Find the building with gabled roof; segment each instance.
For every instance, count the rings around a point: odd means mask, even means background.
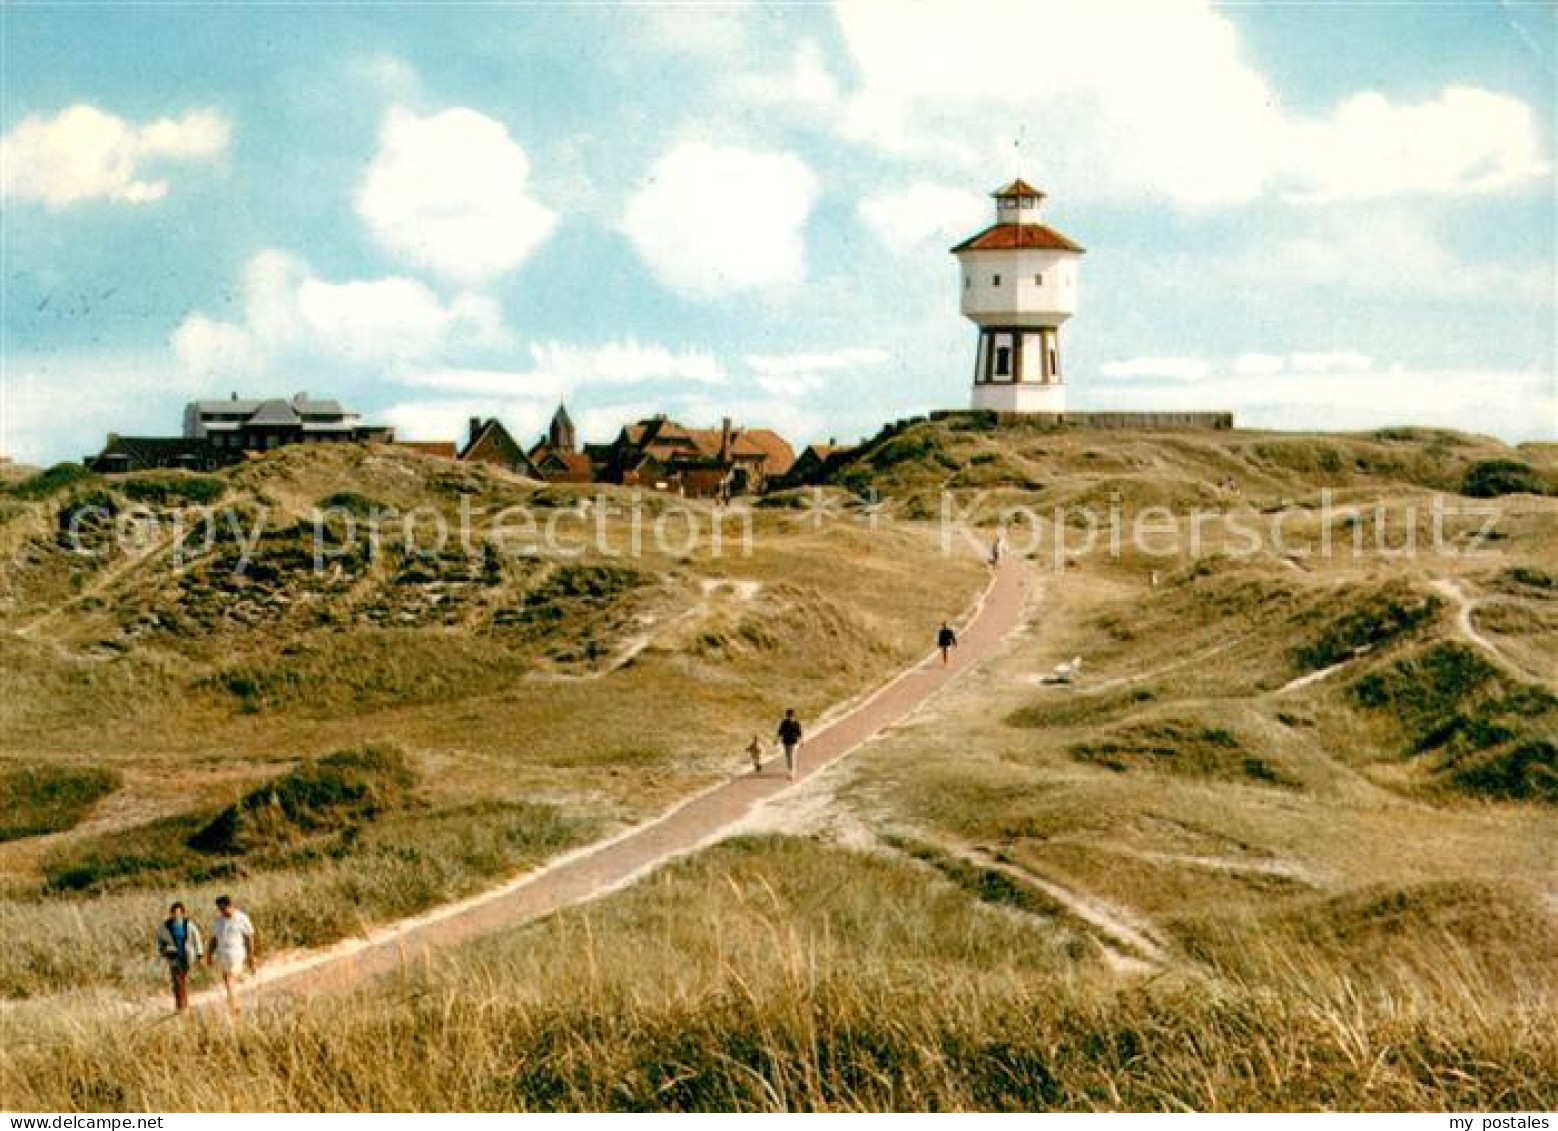
[[[525,451],[497,418],[470,417],[468,423],[468,438],[458,454],[459,462],[481,463],[502,468],[530,478],[542,478]]]
[[[564,404],[560,403],[551,420],[547,431],[530,450],[528,455],[539,477],[549,482],[574,483],[590,483],[597,478],[596,462],[587,453],[578,450],[575,427]]]
[[[689,429],[662,414],[625,426],[612,446],[601,476],[607,481],[705,497],[735,495],[762,490],[771,479],[786,473],[794,462],[794,453],[788,442],[771,429],[747,429],[734,426],[727,417],[717,429]]]
[[[212,468],[240,461],[249,454],[298,443],[339,442],[394,442],[393,428],[362,423],[360,416],[333,400],[315,400],[302,391],[291,398],[240,399],[235,392],[227,400],[197,400],[185,405],[181,437],[126,437],[110,434],[102,452],[86,461],[94,470],[109,472],[134,471],[160,467],[189,467]]]

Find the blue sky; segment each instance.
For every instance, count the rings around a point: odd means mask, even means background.
[[[1079,312],[1061,335],[1073,406],[1233,408],[1247,425],[1334,430],[1422,422],[1533,440],[1558,436],[1555,393],[1554,10],[1549,4],[852,4],[830,6],[4,5],[3,19],[4,453],[33,463],[81,457],[112,431],[176,432],[181,404],[195,395],[333,393],[411,437],[455,438],[468,415],[500,414],[520,434],[536,433],[561,397],[592,438],[655,409],[701,424],[727,414],[807,440],[866,435],[888,418],[966,403],[974,330],[960,318],[952,243],[988,222],[988,191],[1018,173],[1048,190],[1047,220],[1085,245]]]

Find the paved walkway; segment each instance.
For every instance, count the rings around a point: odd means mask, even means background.
[[[711,788],[656,819],[615,838],[580,849],[502,887],[375,931],[368,937],[264,967],[243,992],[246,999],[310,994],[390,973],[431,953],[621,888],[668,861],[711,842],[760,803],[790,787],[781,758],[767,763],[761,773],[747,773]],[[986,594],[959,633],[960,645],[945,668],[936,653],[898,675],[857,706],[809,735],[801,749],[800,780],[817,773],[907,716],[955,678],[995,652],[1021,622],[1028,572],[1022,560],[1007,559],[995,572]],[[201,993],[202,1003],[215,1003],[220,991]]]

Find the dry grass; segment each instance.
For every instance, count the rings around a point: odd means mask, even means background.
[[[1379,502],[1394,540],[1431,491],[1456,491],[1479,464],[1511,458],[1553,475],[1552,450],[1407,429],[1351,437],[1116,435],[986,428],[967,421],[895,431],[842,473],[844,487],[896,494],[903,514],[932,515],[942,486],[1002,503],[1290,509],[1290,545],[1340,544],[1333,557],[1236,556],[1228,523],[1209,523],[1202,556],[1078,553],[1068,568],[1042,572],[1039,601],[1010,651],[832,771],[822,838],[748,837],[704,850],[609,898],[488,939],[352,994],[173,1024],[119,1021],[100,1001],[67,993],[8,1005],[1,1086],[8,1106],[95,1109],[1383,1109],[1549,1109],[1558,1104],[1558,891],[1553,885],[1558,817],[1546,795],[1552,702],[1527,673],[1547,671],[1558,501],[1503,495],[1499,537],[1480,558],[1388,556],[1316,509],[1321,487],[1370,512]],[[603,831],[681,796],[730,763],[757,721],[792,702],[811,716],[925,650],[924,626],[956,612],[979,582],[978,567],[937,557],[925,530],[899,525],[876,539],[847,521],[818,533],[794,510],[761,509],[753,559],[647,559],[634,581],[542,563],[469,581],[454,624],[410,597],[449,577],[423,562],[365,568],[317,634],[288,613],[175,651],[152,630],[117,661],[65,662],[40,640],[9,649],[5,662],[26,700],[7,708],[6,750],[48,763],[103,749],[136,797],[160,774],[189,782],[129,825],[194,810],[197,793],[218,809],[312,754],[371,741],[399,744],[419,773],[416,804],[362,825],[353,853],[256,871],[241,887],[262,925],[295,941],[337,937],[400,908],[425,906],[555,850],[466,817],[475,803],[548,806]],[[5,985],[14,995],[74,985],[150,986],[148,888],[73,901],[37,894],[44,860],[109,832],[90,816],[77,831],[0,846],[7,914],[38,914],[58,936],[85,939],[85,919],[118,924],[102,964],[47,966],[46,956],[13,947]],[[298,506],[343,490],[397,505],[534,490],[465,469],[422,470],[373,452],[332,473],[293,458],[232,473],[230,488]],[[134,569],[61,624],[70,647],[85,647],[148,603],[158,575]],[[501,610],[561,608],[559,634],[490,631]],[[1041,687],[1038,677],[1074,654],[1088,661],[1081,684]],[[380,607],[419,617],[400,629],[359,615]],[[826,843],[827,828],[850,829],[852,849]],[[1152,943],[1121,958],[1122,930]],[[642,616],[657,619],[617,666]]]
[[[1238,972],[1198,967],[1112,990],[1099,973],[1067,963],[1044,919],[995,911],[951,882],[926,882],[913,865],[776,838],[727,844],[595,909],[568,913],[355,995],[253,1016],[235,1025],[220,1016],[140,1027],[94,1019],[66,1026],[11,1028],[4,1086],[9,1106],[46,1109],[189,1110],[994,1110],[1545,1109],[1553,1105],[1554,991],[1550,968],[1502,969],[1418,935],[1368,968],[1314,951],[1296,954],[1272,932],[1241,938]],[[715,929],[689,922],[686,906],[705,908]]]

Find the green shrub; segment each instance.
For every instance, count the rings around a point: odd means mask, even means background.
[[[1476,462],[1468,468],[1460,486],[1460,493],[1472,497],[1487,498],[1513,494],[1544,495],[1548,493],[1548,486],[1541,475],[1527,464],[1515,460],[1495,459]]]
[[[5,488],[5,493],[22,500],[37,500],[47,498],[75,485],[98,480],[98,476],[80,464],[64,461]]]
[[[222,479],[212,476],[172,472],[121,478],[116,485],[128,499],[155,506],[210,505],[226,492],[226,484]]]
[[[118,787],[120,779],[114,771],[96,767],[82,768],[48,765],[21,765],[0,771],[0,842],[62,831],[77,825],[99,800]]]
[[[1398,590],[1376,593],[1326,626],[1315,640],[1295,650],[1294,660],[1301,671],[1314,671],[1351,658],[1362,650],[1375,648],[1412,633],[1434,620],[1443,606],[1439,598]]]
[[[250,792],[189,838],[188,845],[199,852],[234,855],[286,847],[316,833],[331,832],[372,820],[405,804],[416,779],[403,754],[393,748],[367,747],[360,750],[337,752],[317,761],[310,761]]]
[[[110,521],[121,512],[121,506],[117,498],[107,490],[93,489],[75,495],[59,507],[56,513],[57,527],[62,534],[77,530],[84,530],[103,525],[106,521]]]
[[[1558,802],[1558,745],[1551,739],[1541,738],[1527,742],[1499,755],[1458,768],[1451,775],[1452,783],[1464,792],[1495,798],[1513,800],[1541,800],[1551,803]]]
[[[344,512],[356,518],[371,518],[375,513],[387,514],[391,511],[384,503],[370,496],[348,490],[333,493],[318,499],[316,506],[323,511],[335,510]]]

